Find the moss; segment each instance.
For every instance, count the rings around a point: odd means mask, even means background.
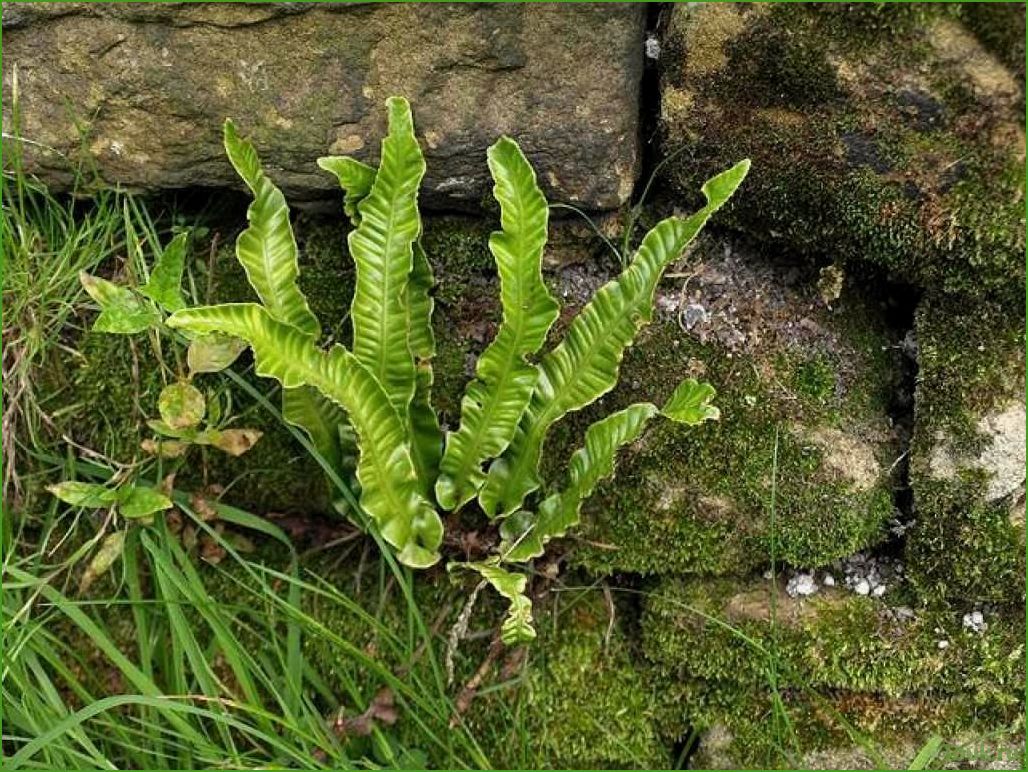
[[[1022,707],[1024,678],[1024,614],[987,613],[988,628],[980,634],[964,629],[957,611],[918,609],[914,620],[898,620],[883,601],[827,588],[809,599],[790,599],[779,582],[727,579],[663,580],[648,598],[643,620],[644,651],[662,673],[672,676],[703,679],[750,688],[767,685],[772,662],[781,689],[845,690],[897,697],[912,693],[969,694],[983,713],[1004,714]],[[774,591],[775,625],[771,625],[771,587]],[[941,638],[949,641],[948,648],[938,648]]]
[[[691,761],[696,769],[906,769],[932,736],[946,737],[946,750],[959,760],[960,748],[985,747],[980,760],[999,758],[1019,761],[1023,754],[1023,729],[1017,716],[981,716],[967,695],[911,695],[898,698],[840,691],[823,694],[808,691],[757,689],[743,691],[714,682],[695,679],[668,685],[664,730],[673,737],[688,729],[701,733],[698,751]]]
[[[943,296],[931,295],[922,300],[916,319],[919,359],[915,430],[911,450],[911,476],[918,522],[908,537],[907,555],[911,574],[926,597],[953,601],[982,600],[1019,603],[1025,598],[1023,526],[1012,523],[1010,502],[986,500],[988,474],[971,462],[967,468],[957,470],[954,479],[948,479],[932,466],[937,453],[973,459],[993,440],[980,434],[979,424],[982,417],[1024,398],[1024,314],[988,304],[965,305]]]
[[[678,194],[693,196],[704,178],[741,157],[753,159],[753,173],[720,219],[764,239],[774,239],[806,254],[827,255],[851,266],[869,265],[920,287],[1017,302],[1024,290],[1023,138],[1005,79],[997,75],[984,86],[942,49],[965,44],[958,26],[933,10],[920,22],[921,9],[893,4],[871,9],[828,6],[777,7],[746,13],[723,45],[725,63],[712,70],[690,58],[688,41],[717,33],[724,11],[678,7],[674,12],[693,21],[673,23],[665,70],[661,124],[665,156],[683,147],[691,150],[668,164],[670,181]],[[796,61],[795,76],[754,89],[753,78]],[[888,26],[890,35],[863,33]]]
[[[146,420],[156,415],[157,398],[168,376],[145,337],[129,339],[125,336],[86,332],[77,345],[78,354],[69,370],[53,370],[44,374],[46,399],[42,406],[51,416],[60,432],[82,445],[120,461],[128,461],[141,454],[139,444]]]
[[[630,643],[620,625],[610,626],[610,613],[600,592],[561,593],[574,599],[555,604],[537,604],[540,637],[529,650],[525,682],[515,703],[523,719],[514,724],[520,736],[500,736],[490,759],[501,768],[599,769],[666,768],[670,762],[669,747],[661,741],[654,724],[655,712],[653,695],[639,668]],[[513,698],[507,690],[490,699],[484,699],[472,719],[484,729]],[[530,747],[522,746],[527,736]]]
[[[603,484],[586,505],[584,534],[571,559],[595,572],[626,571],[645,573],[721,573],[753,570],[769,562],[773,537],[778,559],[800,566],[820,565],[874,543],[881,537],[881,524],[894,513],[888,475],[882,472],[892,461],[891,445],[882,428],[891,380],[882,329],[854,298],[840,315],[857,317],[864,337],[875,340],[813,355],[788,350],[759,359],[729,354],[714,343],[700,344],[672,324],[661,323],[645,330],[623,360],[621,385],[598,405],[558,425],[552,433],[556,446],[575,444],[588,422],[640,398],[640,391],[659,404],[681,378],[694,374],[697,366],[717,389],[721,420],[692,429],[661,421],[652,425],[641,444],[621,454],[616,479]],[[546,462],[549,479],[559,479],[566,456],[551,452]],[[851,321],[832,328],[844,331]]]
[[[919,518],[908,538],[906,555],[911,578],[925,598],[942,599],[962,603],[971,601],[1022,604],[1025,596],[1025,571],[1023,529],[1020,535],[1011,521],[1009,506],[982,501],[982,480],[966,475],[954,481],[922,479],[915,484]]]

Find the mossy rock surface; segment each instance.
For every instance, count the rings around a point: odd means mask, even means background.
[[[937,733],[953,743],[958,738],[1003,738],[1008,748],[1023,740],[1024,680],[1024,618],[989,614],[987,629],[977,633],[965,627],[959,614],[918,608],[916,612],[839,588],[825,588],[811,598],[791,598],[780,580],[727,578],[660,581],[647,596],[642,625],[643,648],[659,682],[667,685],[660,721],[663,733],[673,738],[690,726],[702,730],[699,755],[703,768],[743,768],[803,761],[801,768],[907,767],[927,737]]]
[[[717,388],[721,419],[693,429],[656,421],[637,444],[621,453],[617,474],[587,503],[584,529],[570,559],[595,572],[626,571],[641,573],[737,573],[755,569],[769,562],[773,535],[780,560],[803,566],[822,565],[880,540],[883,523],[893,515],[891,466],[900,452],[888,412],[895,386],[894,334],[885,323],[883,307],[847,287],[830,307],[818,292],[819,273],[779,262],[744,243],[708,236],[701,240],[684,268],[658,290],[658,317],[625,355],[620,385],[594,407],[568,419],[554,430],[554,440],[577,436],[598,416],[645,397],[661,403],[679,380],[690,375],[708,380]],[[558,477],[562,457],[554,454],[550,468]]]
[[[698,732],[698,747],[690,762],[693,769],[909,769],[934,734],[942,739],[938,754],[928,761],[930,769],[1021,769],[1024,756],[1024,731],[1019,719],[1000,725],[976,717],[974,704],[963,696],[907,696],[896,698],[842,691],[822,695],[786,690],[776,694],[766,689],[742,693],[710,681],[695,680],[669,687],[672,709],[668,714],[667,731],[677,734],[686,724]]]
[[[813,597],[791,597],[786,593],[784,582],[759,578],[705,578],[661,581],[648,597],[642,624],[645,655],[665,674],[757,687],[767,685],[772,665],[780,688],[866,692],[896,697],[918,693],[973,694],[983,710],[999,714],[1022,704],[1024,681],[1024,615],[985,614],[987,627],[979,633],[966,626],[959,611],[907,607],[889,598],[903,598],[904,588],[893,586],[885,599],[861,596],[843,587],[823,587]]]
[[[1025,432],[1025,379],[1024,314],[990,304],[963,304],[931,294],[922,301],[916,319],[919,370],[916,397],[915,431],[911,447],[911,479],[917,523],[909,534],[907,552],[912,574],[925,596],[952,601],[990,601],[1023,605],[1025,594],[1024,531]]]
[[[724,219],[764,240],[782,242],[795,251],[877,268],[918,287],[1017,301],[1024,294],[1024,161],[1023,84],[958,20],[959,9],[942,4],[769,6],[728,4],[679,4],[672,10],[661,57],[662,89],[660,124],[664,157],[683,148],[689,151],[669,162],[669,176],[675,190],[692,196],[702,178],[744,156],[753,159],[753,170]]]

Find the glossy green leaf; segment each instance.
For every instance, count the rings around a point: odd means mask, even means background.
[[[173,503],[168,496],[152,488],[141,486],[125,485],[118,492],[118,512],[124,517],[128,519],[142,518],[172,507]]]
[[[65,481],[47,486],[47,490],[58,499],[70,505],[91,508],[99,508],[111,506],[117,501],[117,491],[100,484],[77,481]]]
[[[316,449],[337,473],[341,470],[345,453],[354,454],[354,447],[343,448],[340,427],[348,425],[345,411],[314,388],[309,386],[302,386],[294,389],[284,389],[282,393],[282,417],[289,423],[305,431]]]
[[[714,387],[708,383],[690,378],[682,381],[661,410],[664,416],[676,422],[692,426],[711,420],[718,420],[721,416],[718,408],[710,403],[716,393]]]
[[[531,641],[537,636],[532,624],[532,602],[525,594],[527,579],[525,575],[508,571],[493,563],[481,562],[454,564],[455,567],[466,568],[477,572],[503,597],[509,601],[507,615],[501,627],[501,640],[506,645],[511,646]]]
[[[636,403],[591,425],[586,432],[585,445],[574,453],[571,459],[567,485],[565,489],[546,498],[541,504],[537,514],[526,517],[513,516],[504,520],[501,529],[505,538],[500,550],[505,561],[516,562],[525,561],[542,555],[546,543],[551,539],[563,537],[570,528],[579,523],[581,503],[592,494],[598,482],[612,475],[614,471],[616,456],[620,448],[637,440],[650,419],[659,411],[651,403]]]
[[[567,413],[584,407],[611,389],[616,382],[624,349],[631,344],[638,330],[651,320],[656,286],[668,265],[677,260],[713,214],[728,200],[744,179],[750,162],[744,161],[706,182],[702,189],[708,204],[687,218],[671,217],[660,222],[647,234],[626,270],[617,278],[601,288],[574,320],[560,345],[543,358],[539,366],[540,375],[531,399],[506,453],[491,464],[487,480],[480,493],[479,500],[485,512],[491,516],[506,515],[520,508],[525,496],[539,487],[538,465],[548,429]]]
[[[251,285],[273,318],[293,326],[312,337],[320,334],[320,327],[297,283],[298,271],[297,247],[289,218],[289,210],[282,192],[265,174],[252,143],[239,137],[231,120],[226,120],[224,127],[224,145],[231,163],[255,197],[247,212],[249,227],[240,234],[236,242],[236,253]]]
[[[438,476],[440,459],[443,452],[443,439],[438,417],[431,403],[431,393],[434,380],[432,361],[436,353],[436,345],[432,322],[434,303],[431,293],[434,280],[431,264],[419,242],[413,244],[413,265],[408,285],[407,298],[409,325],[408,343],[415,360],[415,389],[409,408],[409,427],[413,458],[418,476],[426,495],[433,496],[433,485]]]
[[[189,237],[189,233],[180,233],[174,237],[164,249],[154,266],[148,281],[140,289],[140,293],[154,301],[169,313],[185,307],[186,303],[182,293],[181,286]]]
[[[348,236],[349,250],[356,264],[356,284],[351,309],[354,357],[368,368],[385,392],[404,425],[405,436],[409,406],[415,390],[415,363],[408,340],[407,286],[413,263],[413,245],[420,233],[421,225],[417,207],[417,192],[426,166],[414,134],[410,108],[405,99],[395,97],[388,100],[389,133],[382,143],[381,162],[370,192],[358,205],[360,223]]]
[[[468,386],[462,402],[461,426],[448,435],[435,494],[445,509],[457,508],[473,498],[486,479],[481,464],[505,451],[528,404],[540,371],[525,359],[539,350],[559,312],[559,305],[543,284],[541,271],[543,252],[547,239],[548,205],[536,182],[536,174],[514,140],[504,137],[488,149],[488,159],[494,182],[494,195],[500,204],[502,230],[494,232],[488,241],[500,274],[503,320],[495,339],[477,360],[475,379]]]
[[[335,175],[344,193],[344,212],[355,228],[359,223],[360,219],[358,204],[371,192],[376,176],[376,169],[350,157],[342,156],[329,156],[319,158],[316,163],[323,169]]]
[[[197,337],[190,341],[187,350],[187,364],[191,374],[219,372],[230,366],[247,347],[246,342],[234,337],[217,333]]]
[[[178,382],[166,386],[162,391],[158,400],[158,408],[162,421],[173,430],[189,429],[198,425],[206,412],[206,401],[204,395],[197,388],[186,382]]]
[[[434,280],[430,262],[419,242],[415,241],[412,247],[412,268],[408,279],[406,303],[408,310],[408,344],[415,362],[415,385],[409,408],[409,428],[414,463],[425,492],[429,494],[438,474],[439,461],[442,454],[442,434],[437,416],[431,404],[431,391],[434,379],[431,360],[435,355],[435,340],[431,322],[434,302],[430,293]],[[344,211],[356,228],[361,221],[358,205],[372,190],[377,173],[374,168],[348,157],[325,157],[318,160],[319,166],[335,174],[344,192]]]
[[[160,315],[152,305],[141,299],[129,288],[117,285],[102,278],[91,275],[84,271],[79,274],[80,282],[88,294],[100,307],[101,312],[93,324],[93,331],[118,334],[131,334],[141,332],[160,323]]]
[[[414,469],[405,425],[380,384],[369,369],[344,347],[337,345],[326,351],[318,349],[308,336],[291,326],[277,321],[261,306],[254,304],[231,304],[221,306],[186,309],[171,316],[167,322],[170,326],[199,333],[220,332],[248,340],[253,350],[258,375],[277,378],[287,390],[310,385],[345,409],[358,438],[360,449],[357,476],[361,486],[361,504],[371,519],[376,522],[384,539],[396,548],[401,562],[413,567],[426,567],[436,562],[442,538],[442,522],[432,506],[423,496]]]

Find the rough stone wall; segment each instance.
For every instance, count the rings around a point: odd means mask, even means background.
[[[280,185],[296,200],[332,197],[338,185],[314,164],[320,155],[345,154],[372,161],[384,124],[381,105],[389,95],[404,95],[412,102],[429,167],[424,190],[426,202],[442,208],[475,207],[488,190],[484,151],[502,133],[518,137],[528,155],[546,172],[542,179],[550,196],[591,209],[613,209],[628,200],[638,172],[638,105],[644,8],[629,4],[557,6],[404,4],[238,3],[47,3],[27,5],[4,4],[4,131],[11,134],[14,74],[17,67],[20,110],[29,168],[67,185],[69,166],[83,154],[107,182],[149,191],[179,187],[235,187],[238,183],[221,149],[220,123],[229,116],[256,141]]]
[[[635,592],[608,631],[608,609],[591,607],[537,645],[545,672],[531,688],[552,766],[658,766],[691,729],[704,730],[696,763],[726,767],[770,764],[781,739],[766,718],[785,701],[799,734],[796,752],[814,766],[906,764],[929,733],[961,738],[998,731],[1015,747],[1024,737],[1024,79],[1009,51],[1023,51],[1024,36],[999,35],[995,20],[1024,14],[1023,4],[967,9],[952,4],[783,6],[689,3],[650,13],[640,6],[313,6],[309,4],[141,6],[62,4],[4,7],[5,132],[16,61],[25,134],[74,157],[79,141],[56,95],[87,109],[91,139],[84,148],[104,179],[147,189],[236,185],[218,150],[218,124],[229,113],[253,137],[275,179],[300,201],[322,200],[333,186],[315,175],[313,159],[331,151],[375,160],[384,97],[395,91],[411,98],[428,164],[425,204],[469,213],[426,216],[424,245],[436,269],[436,404],[446,425],[456,423],[462,389],[498,321],[484,147],[503,131],[523,142],[550,197],[603,211],[607,235],[616,234],[637,181],[668,160],[641,215],[644,225],[696,203],[702,178],[747,155],[755,165],[741,193],[660,287],[656,319],[626,356],[618,389],[557,426],[548,445],[547,478],[558,481],[589,422],[632,401],[663,399],[682,376],[702,376],[716,385],[723,420],[693,431],[658,426],[621,456],[618,475],[589,502],[582,531],[559,546],[572,569]],[[231,490],[236,502],[261,511],[329,508],[317,468],[304,465],[302,450],[269,420],[265,437],[244,463],[284,475],[244,478]],[[52,376],[75,384],[75,398],[124,421],[121,452],[130,458],[144,417],[125,407],[127,371],[148,369],[128,359],[120,342],[88,335],[76,370]],[[344,318],[352,281],[341,218],[299,218],[302,287],[323,320]],[[547,281],[564,306],[559,328],[619,266],[585,227],[559,221],[548,254]],[[218,300],[246,299],[249,292],[227,247],[215,261]],[[723,619],[764,648],[778,646],[779,694],[768,687],[768,662],[710,618]],[[33,169],[57,185],[68,181],[59,156],[25,148]],[[850,734],[852,726],[890,744],[886,762],[868,755]],[[67,431],[88,446],[98,431],[73,410],[61,414]],[[618,705],[633,708],[611,731],[598,732]],[[224,461],[209,474],[236,477],[240,461]],[[488,701],[472,720],[490,723]]]

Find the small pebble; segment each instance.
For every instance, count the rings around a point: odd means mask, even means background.
[[[786,592],[790,597],[807,596],[814,594],[819,590],[812,574],[806,573],[796,573],[787,581]]]
[[[821,582],[826,586],[830,587],[834,587],[836,583],[834,576],[831,574],[825,574]]]
[[[966,614],[964,614],[962,622],[964,627],[975,633],[981,633],[988,627],[983,614],[979,609]]]
[[[938,649],[942,650],[948,648],[950,644],[949,641],[944,639],[945,640],[938,640],[937,645]]]
[[[855,585],[853,589],[856,593],[860,595],[865,596],[869,594],[871,590],[871,586],[867,579],[861,578]]]
[[[656,36],[649,34],[646,39],[644,45],[645,51],[645,55],[648,59],[655,60],[659,59],[661,50],[660,43]]]
[[[875,586],[871,594],[875,597],[882,597],[885,593],[887,588],[884,584],[880,584]]]

